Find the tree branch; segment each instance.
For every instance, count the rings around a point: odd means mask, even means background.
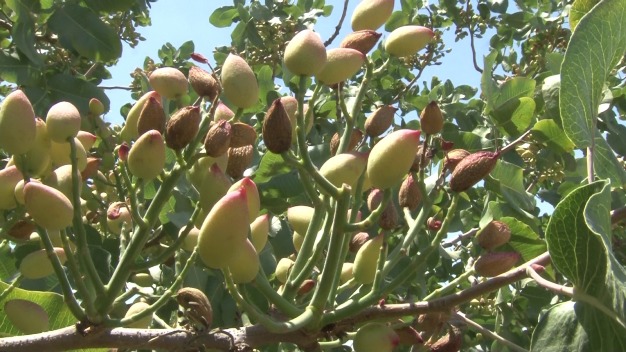
[[[344,3],[342,13],[338,23],[333,34],[331,36],[324,44],[325,47],[328,47],[334,40],[338,35],[341,29],[342,25],[347,13],[347,11],[349,0],[344,0]]]

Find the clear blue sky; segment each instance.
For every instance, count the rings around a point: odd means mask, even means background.
[[[113,78],[103,82],[102,86],[128,86],[131,82],[130,73],[137,67],[141,67],[146,55],[158,60],[157,52],[164,43],[169,42],[176,47],[189,40],[193,41],[197,52],[204,54],[207,58],[212,59],[212,52],[214,47],[231,44],[230,33],[233,28],[215,28],[209,22],[209,17],[216,8],[233,4],[232,0],[159,0],[153,4],[150,12],[152,26],[138,29],[146,39],[133,49],[125,45],[122,57],[117,65],[110,69]],[[442,65],[426,69],[420,81],[430,82],[431,76],[436,76],[443,80],[451,79],[455,86],[463,84],[478,86],[480,81],[480,74],[473,68],[469,38],[455,44],[453,31],[448,31],[444,36],[447,46],[453,49],[443,60]],[[314,27],[325,40],[333,33],[339,19],[344,0],[327,0],[326,3],[335,7],[331,17],[322,17]],[[122,105],[131,101],[130,93],[119,90],[107,90],[107,94],[111,100],[111,109],[105,120],[121,124],[122,120],[119,110]],[[347,15],[339,36],[332,44],[337,47],[343,37],[350,32],[350,13],[361,0],[350,0]],[[476,42],[479,66],[482,64],[482,55],[486,55],[489,49],[488,40],[484,39]],[[382,41],[389,34],[381,28],[383,34]],[[401,8],[399,0],[395,2],[397,9]]]

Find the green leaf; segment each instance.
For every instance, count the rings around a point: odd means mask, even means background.
[[[86,4],[91,8],[97,11],[112,12],[122,11],[126,11],[130,9],[137,1],[121,0],[85,0]]]
[[[267,182],[274,176],[287,173],[291,171],[291,169],[279,154],[277,154],[270,152],[266,152],[263,156],[260,161],[259,166],[254,175],[253,179],[257,184]]]
[[[76,323],[76,319],[71,313],[64,301],[63,296],[55,293],[47,292],[29,291],[15,287],[0,303],[0,329],[0,333],[11,335],[23,335],[8,319],[3,308],[6,301],[14,299],[24,299],[39,304],[47,313],[49,317],[49,326],[50,330],[66,327]],[[0,281],[0,292],[4,292],[10,285]]]
[[[0,75],[5,81],[18,84],[19,85],[28,85],[35,84],[38,78],[41,74],[41,71],[27,61],[26,60],[22,61],[15,57],[8,55],[4,51],[0,51]]]
[[[560,108],[564,131],[572,141],[580,148],[588,147],[592,142],[599,105],[603,95],[604,86],[607,76],[623,55],[626,44],[626,1],[602,0],[586,15],[582,18],[573,33],[566,52],[561,71]]]
[[[510,204],[515,209],[531,211],[535,208],[535,203],[534,198],[530,194],[526,192],[524,185],[524,169],[516,165],[500,160],[494,169],[490,174],[492,180],[488,179],[486,181],[487,185],[491,183],[490,187],[496,188],[499,192]]]
[[[512,100],[495,109],[492,113],[497,126],[508,135],[512,137],[516,137],[522,134],[530,125],[533,118],[536,105],[533,99],[528,97],[522,97],[518,99]]]
[[[542,142],[546,143],[549,148],[562,153],[565,152],[569,153],[573,151],[575,146],[572,142],[554,120],[550,119],[545,119],[537,122],[532,129],[532,136]]]
[[[575,30],[576,27],[581,18],[591,10],[598,2],[598,0],[575,0],[570,9],[569,14],[569,19],[571,30]]]
[[[238,12],[236,8],[232,6],[224,6],[216,9],[210,16],[209,21],[212,25],[218,28],[223,28],[231,26],[234,21],[234,19],[238,17]]]
[[[574,298],[578,301],[576,313],[588,334],[591,344],[596,350],[609,351],[626,350],[626,326],[622,325],[626,318],[626,270],[616,261],[611,248],[611,237],[610,206],[611,200],[610,187],[608,181],[598,181],[580,187],[571,192],[557,205],[546,229],[546,238],[553,265],[574,285]],[[601,310],[601,304],[604,310],[610,311],[616,317],[611,317]]]
[[[614,186],[626,185],[626,171],[606,141],[602,136],[595,136],[595,143],[593,152],[594,158],[594,170],[598,177],[603,179],[608,178]]]
[[[511,240],[501,249],[505,251],[513,250],[521,254],[523,262],[528,261],[542,254],[546,251],[546,244],[532,228],[518,219],[511,217],[503,217],[498,220],[507,224],[511,231]]]
[[[48,87],[52,100],[59,101],[68,101],[75,105],[82,114],[86,114],[89,110],[88,109],[89,102],[92,98],[96,98],[102,102],[105,107],[105,111],[109,111],[110,102],[108,98],[101,89],[91,83],[67,74],[60,73],[53,76],[48,79]]]
[[[392,14],[385,24],[385,31],[390,32],[402,26],[408,25],[409,23],[409,19],[407,14],[403,11],[396,11],[392,13]]]
[[[574,302],[571,301],[558,304],[550,308],[540,320],[532,335],[531,346],[531,351],[543,352],[570,351],[587,351],[591,350],[588,337],[584,329],[579,323],[574,310]]]
[[[494,65],[498,54],[498,50],[492,50],[488,55],[484,57],[484,68],[483,72],[481,76],[481,85],[482,93],[487,103],[485,107],[485,114],[488,114],[493,108],[493,101],[498,90],[497,84],[492,77]]]
[[[11,277],[17,273],[17,269],[15,261],[13,255],[11,255],[11,248],[7,242],[0,245],[0,280],[7,280]]]
[[[535,80],[525,77],[515,77],[515,78],[508,80],[500,86],[496,95],[492,97],[493,103],[493,109],[498,109],[502,107],[506,104],[519,98],[526,97],[531,97],[533,96],[536,84]]]
[[[39,54],[35,48],[35,22],[32,14],[31,13],[32,8],[26,2],[18,0],[10,0],[6,3],[15,13],[14,25],[11,33],[14,43],[20,52],[26,56],[31,62],[37,66],[43,65],[43,61]]]
[[[60,44],[68,50],[74,50],[80,55],[93,60],[105,62],[115,60],[121,56],[122,52],[122,44],[115,30],[103,22],[97,14],[90,9],[76,5],[66,5],[55,10],[48,21],[49,28],[55,33],[58,33]]]

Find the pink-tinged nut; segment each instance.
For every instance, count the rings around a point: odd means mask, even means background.
[[[187,94],[188,88],[188,84],[187,79],[181,71],[172,67],[163,67],[155,70],[150,74],[149,78],[150,84],[156,92],[157,92],[162,96],[168,99],[175,99]]]
[[[166,147],[162,136],[157,130],[151,130],[139,137],[128,153],[128,159],[127,161],[130,172],[135,176],[143,179],[147,181],[154,179],[162,172],[165,166],[166,156]]]
[[[17,155],[26,153],[32,147],[35,142],[36,130],[36,117],[32,106],[27,96],[20,89],[8,94],[2,102],[0,109],[0,148],[10,154]]]
[[[222,67],[221,76],[221,80],[224,94],[229,101],[236,106],[243,109],[252,107],[258,103],[259,95],[259,87],[254,73],[246,61],[242,58],[234,54],[229,54]]]
[[[434,37],[435,33],[429,28],[421,26],[411,25],[400,27],[391,32],[384,44],[385,50],[391,55],[401,57],[411,56],[416,54],[420,50],[430,43]]]
[[[64,229],[72,224],[73,214],[74,207],[69,199],[60,191],[46,185],[34,182],[29,182],[24,187],[24,197],[26,209],[36,223],[40,226],[48,230],[52,231]]]
[[[248,207],[249,222],[251,223],[255,220],[259,213],[260,209],[260,197],[257,186],[252,179],[248,177],[245,177],[234,183],[229,189],[228,192],[235,191],[242,189],[245,189],[246,196]]]
[[[392,14],[394,6],[394,0],[362,0],[356,7],[353,12],[351,20],[351,26],[353,31],[366,30],[376,30],[386,22]]]
[[[371,322],[364,325],[358,329],[354,339],[353,347],[356,352],[392,352],[399,343],[400,339],[396,332],[392,328],[385,324],[376,322]]]
[[[325,64],[327,57],[326,49],[319,35],[311,30],[306,29],[297,33],[285,47],[284,60],[285,65],[289,71],[295,75],[311,76],[320,72]]]
[[[120,133],[120,137],[125,141],[130,143],[133,140],[137,139],[139,136],[138,127],[138,123],[139,117],[145,105],[151,97],[159,101],[161,100],[161,96],[155,91],[150,91],[141,96],[137,101],[130,109],[126,117],[126,120],[122,129]]]
[[[371,184],[373,187],[382,189],[394,186],[401,181],[408,172],[412,165],[419,146],[420,131],[407,129],[403,129],[391,133],[383,138],[373,147],[370,153],[367,168],[367,175]]]
[[[52,106],[49,110],[46,117],[46,122],[48,135],[52,141],[59,143],[67,142],[68,138],[76,137],[81,125],[81,118],[80,113],[76,107],[72,104],[64,101],[65,102],[60,102]]]
[[[317,81],[321,82],[327,85],[334,85],[344,81],[353,76],[358,72],[365,61],[365,55],[358,50],[346,48],[335,48],[327,51],[327,60],[321,71],[315,75]]]

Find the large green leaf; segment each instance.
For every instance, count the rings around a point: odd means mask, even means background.
[[[593,8],[598,2],[598,0],[575,0],[569,12],[569,16],[570,24],[571,29],[574,30],[581,18]]]
[[[48,90],[49,88],[51,98],[56,101],[68,101],[72,103],[78,108],[81,113],[86,114],[89,108],[89,102],[92,98],[96,98],[102,102],[105,108],[105,112],[109,110],[110,102],[108,98],[101,89],[89,82],[67,74],[56,74],[48,79]]]
[[[24,59],[21,60],[16,57],[8,55],[4,51],[0,51],[0,75],[5,81],[18,84],[19,85],[25,85],[34,84],[41,73],[39,69],[32,65],[28,60]]]
[[[7,6],[13,10],[15,14],[14,25],[12,29],[12,35],[14,43],[21,53],[25,55],[31,62],[37,66],[41,66],[43,61],[35,47],[35,22],[29,6],[24,1],[16,0],[7,0]]]
[[[610,147],[605,139],[601,136],[595,136],[594,159],[594,169],[599,178],[609,178],[614,186],[626,185],[626,172],[623,167],[617,159],[613,151]]]
[[[515,78],[508,80],[499,87],[497,94],[492,97],[493,102],[492,103],[494,109],[498,109],[508,103],[522,97],[532,97],[535,89],[536,83],[534,79],[523,77],[515,77]]]
[[[588,337],[583,328],[579,323],[574,310],[574,302],[570,302],[572,301],[558,304],[550,308],[540,320],[532,335],[531,346],[531,351],[544,352],[560,352],[585,351],[590,349]]]
[[[546,143],[549,148],[562,153],[565,152],[572,152],[575,146],[572,142],[554,120],[550,119],[544,119],[537,122],[532,129],[532,136],[542,142]]]
[[[494,110],[492,114],[497,125],[503,132],[512,137],[516,137],[522,134],[531,124],[536,106],[535,102],[532,98],[526,97],[522,97],[511,100]]]
[[[598,108],[601,100],[607,75],[614,67],[625,52],[626,42],[626,1],[614,0],[602,0],[586,15],[581,19],[573,34],[567,49],[563,63],[561,73],[560,107],[564,130],[570,139],[580,148],[588,147],[592,144]]]
[[[518,209],[521,211],[532,211],[535,206],[534,198],[527,192],[524,186],[524,169],[516,165],[500,160],[494,169],[490,174],[491,180],[487,179],[486,183],[489,189],[495,190],[507,200],[514,209]]]
[[[609,182],[605,181],[598,181],[578,188],[568,194],[556,207],[546,230],[546,239],[553,264],[574,286],[575,297],[578,301],[576,309],[576,314],[588,335],[592,346],[599,351],[626,351],[626,327],[617,322],[626,320],[626,271],[616,260],[612,252],[611,243],[610,203],[611,199]],[[601,306],[615,316],[611,317],[601,310]]]
[[[80,55],[93,60],[100,61],[111,61],[120,57],[122,52],[122,45],[117,33],[115,30],[103,22],[98,15],[90,9],[76,5],[66,5],[55,10],[48,22],[50,29],[54,32],[58,34],[61,45],[67,49],[76,51]]]

